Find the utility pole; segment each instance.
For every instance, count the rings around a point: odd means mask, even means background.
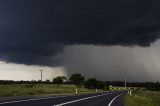
[[[43,74],[43,70],[41,68],[40,72],[41,70],[41,83],[42,85],[42,80]]]
[[[126,88],[126,82],[127,78],[125,78],[125,90]]]

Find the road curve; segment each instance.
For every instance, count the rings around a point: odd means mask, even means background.
[[[69,95],[59,96],[55,96],[49,97],[28,99],[24,100],[20,100],[8,101],[0,102],[0,106],[124,106],[123,103],[123,95],[126,93],[124,92],[104,92],[106,93],[91,94],[75,95]]]

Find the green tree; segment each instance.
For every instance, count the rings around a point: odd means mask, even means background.
[[[47,79],[45,82],[48,83],[51,81]]]
[[[105,82],[101,81],[98,81],[97,86],[98,89],[104,89],[105,87]]]
[[[96,78],[89,78],[85,83],[85,87],[91,89],[96,89],[98,84],[98,82]]]
[[[78,86],[82,85],[83,84],[85,79],[84,78],[81,74],[77,73],[78,74],[72,74],[70,78],[70,81],[74,84]]]
[[[56,85],[59,86],[64,82],[64,80],[68,79],[64,76],[59,76],[53,79],[53,81],[54,84],[58,84]]]

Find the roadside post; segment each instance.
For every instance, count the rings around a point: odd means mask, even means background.
[[[78,94],[78,89],[76,87],[76,94]]]
[[[129,93],[130,97],[132,95],[132,91],[130,89]]]
[[[97,94],[97,90],[96,88],[96,92]]]

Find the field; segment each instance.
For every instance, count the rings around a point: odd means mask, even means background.
[[[49,84],[5,84],[5,85],[3,84],[1,85],[0,86],[0,97],[9,96],[17,96],[32,95],[50,94],[62,94],[71,93],[75,93],[76,87],[75,85],[62,85],[58,87],[57,85]],[[95,92],[95,90],[91,90],[83,88],[78,88],[78,93],[84,93],[91,92],[89,93]]]
[[[132,93],[134,94],[132,96],[126,95],[125,98],[125,106],[160,106],[160,92],[152,91],[137,91]]]

